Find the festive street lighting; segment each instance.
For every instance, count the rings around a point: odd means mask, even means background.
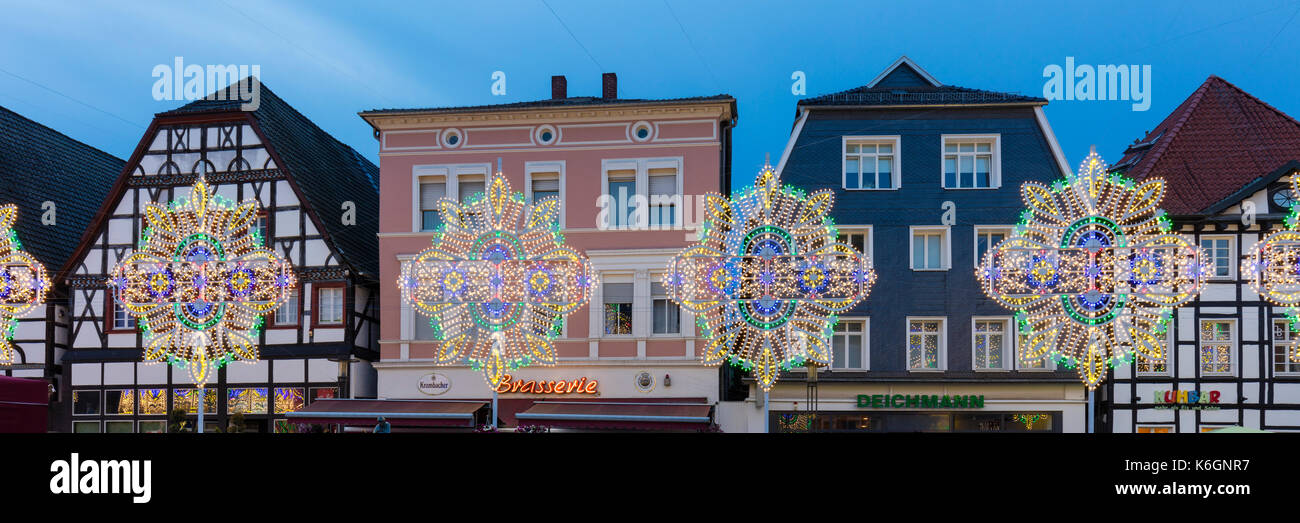
[[[258,204],[254,199],[237,204],[217,195],[201,176],[193,186],[188,198],[171,202],[167,207],[148,203],[144,211],[146,223],[137,249],[115,265],[107,282],[118,306],[137,319],[144,336],[145,361],[165,362],[187,370],[198,388],[198,431],[203,432],[204,388],[215,370],[232,361],[255,362],[258,358],[258,334],[265,316],[284,304],[297,284],[291,264],[263,246],[264,240],[252,227],[257,222]]]
[[[837,231],[829,214],[835,196],[830,189],[808,193],[781,184],[771,165],[763,167],[755,185],[730,200],[718,195],[707,195],[699,242],[683,250],[670,263],[663,281],[671,299],[693,314],[706,342],[701,360],[708,365],[731,364],[753,372],[766,397],[782,370],[810,364],[831,365],[830,339],[839,314],[865,299],[876,276],[867,257],[848,245],[837,242]]]
[[[40,262],[23,250],[14,226],[17,218],[17,208],[13,205],[0,206],[0,366],[11,365],[15,359],[11,341],[18,324],[17,318],[21,317],[43,304],[51,284],[46,271]]]
[[[1030,182],[1021,187],[1026,209],[1012,236],[990,249],[975,272],[987,295],[1007,307],[1015,310],[1021,336],[1025,341],[1020,356],[1026,364],[1046,357],[1060,358],[1068,366],[1076,366],[1081,380],[1091,392],[1104,379],[1107,367],[1139,357],[1155,363],[1166,360],[1166,348],[1159,338],[1173,318],[1174,309],[1197,297],[1210,273],[1200,249],[1184,236],[1172,232],[1172,223],[1158,207],[1164,195],[1164,180],[1154,179],[1139,183],[1108,171],[1094,150],[1084,161],[1077,176],[1046,186]]]
[[[403,263],[397,285],[404,302],[428,317],[438,344],[436,362],[442,366],[466,362],[482,374],[493,390],[492,427],[496,427],[496,389],[508,371],[533,364],[555,365],[556,357],[553,341],[561,331],[564,318],[589,301],[597,278],[587,257],[566,245],[558,226],[559,198],[550,198],[529,206],[522,193],[514,193],[499,168],[487,186],[486,194],[475,194],[463,205],[447,198],[438,203],[442,222],[429,247]]]
[[[1285,230],[1274,232],[1255,244],[1241,264],[1241,272],[1250,282],[1252,289],[1267,301],[1286,308],[1285,313],[1289,321],[1288,326],[1293,331],[1300,331],[1300,214],[1297,207],[1293,207],[1285,220]],[[1290,191],[1294,194],[1300,194],[1300,176],[1292,176]],[[1291,347],[1288,356],[1291,361],[1300,363],[1300,349]],[[1216,355],[1203,354],[1201,358],[1212,358]]]

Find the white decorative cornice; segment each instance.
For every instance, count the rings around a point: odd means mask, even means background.
[[[731,119],[730,103],[685,103],[676,105],[658,102],[652,105],[624,104],[606,106],[558,108],[554,107],[532,108],[523,108],[515,110],[470,110],[451,112],[403,113],[363,115],[365,119],[381,130],[392,130],[459,125],[467,123],[487,123],[496,125],[531,124],[539,122],[558,123],[637,120],[651,118],[692,118]]]

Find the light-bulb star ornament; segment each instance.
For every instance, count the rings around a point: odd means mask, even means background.
[[[987,252],[975,272],[987,296],[1015,311],[1022,340],[1021,359],[1027,364],[1043,358],[1057,358],[1076,368],[1082,381],[1092,391],[1105,379],[1106,370],[1118,362],[1132,362],[1135,357],[1158,363],[1167,358],[1163,336],[1177,308],[1198,296],[1210,271],[1199,248],[1186,237],[1172,232],[1172,223],[1159,208],[1164,194],[1164,180],[1152,179],[1139,183],[1118,174],[1108,173],[1106,165],[1093,150],[1075,176],[1047,186],[1031,182],[1024,184],[1021,193],[1027,207],[1012,235]]]
[[[598,279],[588,258],[566,244],[558,226],[559,198],[550,198],[529,206],[522,193],[511,192],[510,184],[499,170],[490,180],[485,194],[475,194],[463,205],[449,198],[438,202],[442,225],[434,234],[433,245],[402,264],[397,287],[405,302],[421,314],[429,317],[437,341],[436,362],[441,365],[467,363],[481,373],[494,390],[508,371],[533,364],[555,365],[556,357],[553,341],[561,331],[564,318],[589,301]]]
[[[681,251],[669,264],[663,281],[670,298],[694,315],[706,342],[702,354],[703,364],[716,365],[727,362],[753,372],[759,386],[769,392],[782,371],[811,362],[830,365],[829,339],[840,314],[865,299],[876,277],[869,259],[851,246],[837,242],[837,231],[829,214],[835,196],[831,190],[808,193],[780,184],[777,173],[769,166],[764,167],[753,186],[732,199],[713,194],[707,195],[699,242]]]
[[[42,305],[50,287],[49,277],[43,265],[28,253],[22,250],[22,245],[14,228],[17,217],[17,206],[4,204],[0,209],[0,366],[12,365],[15,359],[12,339],[20,318]]]
[[[1285,229],[1270,234],[1254,245],[1241,264],[1241,274],[1250,281],[1252,289],[1268,302],[1284,307],[1291,331],[1300,331],[1300,210],[1294,205],[1284,222]],[[1292,176],[1290,194],[1300,194],[1300,176]],[[1300,362],[1300,350],[1292,346],[1288,356],[1291,361]]]
[[[147,204],[144,212],[146,224],[137,249],[116,264],[107,283],[113,293],[116,304],[138,320],[147,361],[166,362],[185,369],[201,389],[212,376],[214,370],[232,361],[257,361],[258,334],[266,315],[286,303],[297,284],[292,264],[263,246],[264,240],[254,228],[259,210],[256,199],[236,204],[216,194],[201,176],[190,190],[189,196],[164,205]]]

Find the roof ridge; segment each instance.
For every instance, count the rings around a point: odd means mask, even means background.
[[[124,163],[125,161],[115,155],[97,147],[84,142],[75,138],[70,135],[36,121],[6,107],[0,104],[0,109],[26,121],[30,123],[62,136],[78,144],[94,150]]]
[[[1280,110],[1263,100],[1256,97],[1250,93],[1230,82],[1216,75],[1212,75],[1207,79],[1207,83],[1211,80],[1217,80],[1253,101],[1274,112],[1278,115],[1290,121],[1298,127],[1300,127],[1300,121]]]

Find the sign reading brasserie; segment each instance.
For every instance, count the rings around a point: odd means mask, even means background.
[[[445,393],[450,389],[451,383],[447,376],[437,373],[433,373],[421,376],[417,382],[417,386],[420,392],[429,395],[440,395]]]
[[[984,395],[932,395],[874,394],[870,395],[860,394],[857,398],[857,407],[864,408],[984,408]]]
[[[499,393],[551,394],[597,394],[598,380],[583,377],[569,381],[561,380],[537,380],[515,381],[512,376],[507,374],[502,379],[496,390]]]

